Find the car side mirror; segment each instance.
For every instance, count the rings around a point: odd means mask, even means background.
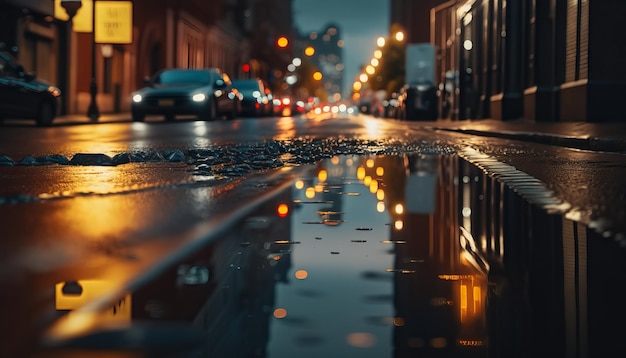
[[[17,65],[15,68],[15,73],[16,73],[18,77],[26,77],[26,73],[27,74],[23,66],[21,65]]]

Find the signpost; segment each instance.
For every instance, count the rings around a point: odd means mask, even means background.
[[[74,32],[79,32],[92,33],[92,75],[90,85],[90,102],[87,115],[94,121],[98,119],[100,115],[96,99],[97,93],[96,70],[96,44],[132,44],[132,1],[107,1],[85,0],[55,0],[55,17],[60,20],[72,20]]]

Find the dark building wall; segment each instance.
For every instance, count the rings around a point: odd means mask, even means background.
[[[144,78],[152,75],[157,71],[166,66],[166,59],[165,55],[166,47],[166,18],[165,13],[169,0],[135,0],[133,6],[133,23],[134,31],[133,40],[136,53],[137,71],[134,83],[135,88],[141,88],[144,84]]]
[[[432,8],[447,2],[446,0],[390,0],[390,13],[391,19],[390,24],[399,24],[405,29],[406,39],[407,43],[411,43],[430,42],[430,12]]]
[[[594,122],[619,121],[623,111],[619,104],[626,91],[626,68],[620,64],[626,52],[626,43],[620,30],[626,8],[626,2],[618,0],[591,1],[579,0],[479,0],[475,1],[451,1],[433,10],[433,33],[431,37],[438,49],[438,74],[440,81],[446,72],[458,71],[458,92],[453,96],[454,106],[450,112],[453,118],[495,118],[504,120],[522,118],[538,121],[590,121]],[[466,41],[471,41],[471,51],[464,47]],[[466,11],[456,12],[463,7]],[[456,22],[450,16],[457,16]]]
[[[561,87],[561,100],[560,107],[562,120],[573,121],[607,122],[618,121],[623,117],[623,109],[620,104],[626,91],[626,72],[621,60],[626,52],[626,44],[623,40],[622,24],[624,11],[626,11],[626,2],[618,0],[590,1],[568,1],[567,8],[566,75],[565,82]]]

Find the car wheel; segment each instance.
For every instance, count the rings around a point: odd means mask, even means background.
[[[53,105],[49,102],[45,101],[41,103],[41,104],[38,111],[37,124],[41,126],[49,126],[52,122],[54,118],[54,110]]]
[[[217,117],[217,103],[215,99],[211,99],[211,101],[209,104],[208,111],[205,113],[203,113],[198,116],[199,120],[206,121],[212,121],[216,119]]]
[[[227,114],[227,119],[231,120],[237,117],[238,114],[237,105],[236,103],[233,103],[232,109]]]
[[[145,119],[145,115],[133,112],[132,115],[132,121],[135,122],[143,122]]]

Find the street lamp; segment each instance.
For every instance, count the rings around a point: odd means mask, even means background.
[[[100,117],[99,111],[96,100],[97,93],[96,72],[96,45],[95,38],[96,24],[95,20],[96,6],[96,0],[93,0],[92,7],[92,35],[91,70],[90,93],[90,102],[87,115],[92,121],[96,121]]]

